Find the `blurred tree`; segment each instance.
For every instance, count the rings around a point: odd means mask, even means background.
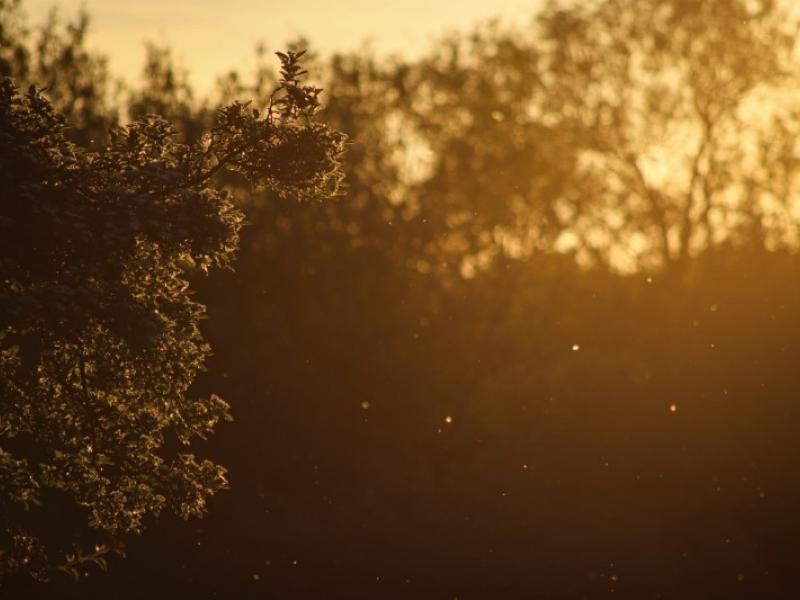
[[[574,250],[584,262],[628,270],[685,263],[687,258],[720,243],[752,241],[772,248],[800,242],[796,207],[798,110],[795,46],[798,21],[788,2],[724,0],[699,4],[678,0],[608,1],[580,3],[552,2],[537,16],[529,32],[503,28],[493,22],[478,28],[470,36],[453,36],[443,41],[432,55],[406,67],[398,81],[405,131],[414,133],[418,155],[427,155],[428,169],[412,193],[431,227],[440,233],[431,246],[467,275],[487,266],[494,256],[520,257],[535,252]]]
[[[35,50],[32,55],[31,69],[27,82],[35,83],[57,107],[71,125],[66,134],[70,140],[85,147],[93,145],[101,146],[106,140],[109,127],[117,123],[118,118],[117,109],[112,103],[112,95],[119,90],[119,84],[113,89],[114,83],[109,76],[106,57],[91,52],[85,47],[90,21],[88,14],[82,10],[73,21],[61,24],[54,9],[44,26],[40,30],[35,40]]]
[[[80,12],[73,21],[62,23],[55,9],[50,12],[47,21],[32,33],[24,24],[20,0],[0,0],[0,75],[12,77],[23,87],[32,84],[37,85],[71,125],[64,133],[70,140],[83,146],[95,145],[100,146],[107,140],[108,129],[118,121],[118,108],[114,102],[121,88],[121,84],[113,82],[109,75],[106,58],[86,49],[86,41],[90,20],[87,12]]]
[[[766,0],[716,0],[700,3],[683,0],[605,1],[594,3],[552,3],[537,20],[537,46],[541,48],[544,93],[537,109],[540,117],[566,133],[579,160],[568,180],[560,210],[579,247],[592,259],[628,268],[686,263],[687,258],[723,242],[737,242],[757,229],[760,244],[797,244],[797,216],[791,200],[797,190],[796,109],[797,64],[794,52],[798,23],[789,3]]]
[[[147,116],[112,132],[110,145],[98,151],[87,151],[66,140],[66,121],[34,87],[22,98],[8,77],[0,85],[0,397],[0,483],[0,573],[4,576],[22,569],[43,580],[58,568],[76,577],[89,561],[105,567],[104,555],[118,546],[121,536],[141,531],[146,519],[168,509],[185,518],[204,514],[207,497],[226,486],[225,468],[180,449],[210,434],[220,419],[228,418],[228,405],[216,396],[193,398],[186,393],[209,351],[197,328],[205,308],[191,299],[187,271],[229,265],[235,251],[242,218],[229,193],[210,184],[215,174],[228,169],[284,198],[319,199],[338,193],[344,136],[313,119],[319,108],[318,88],[302,84],[301,53],[280,54],[282,75],[264,113],[237,102],[219,110],[214,128],[195,145],[176,143],[174,127],[158,116]]]
[[[128,100],[127,107],[130,117],[135,119],[150,115],[159,115],[173,122],[182,139],[191,142],[196,142],[207,124],[213,121],[213,111],[196,106],[187,72],[175,63],[171,50],[165,46],[159,46],[151,43],[146,45],[146,58],[143,73],[143,84],[131,92]],[[250,96],[261,106],[261,98]]]
[[[26,42],[28,32],[21,14],[21,0],[0,0],[0,76],[9,76],[24,79],[27,75],[30,68],[30,57]]]
[[[442,256],[433,262],[445,261],[462,274],[472,275],[499,255],[520,258],[534,249],[550,250],[563,227],[554,211],[554,204],[560,197],[564,183],[574,169],[574,157],[560,130],[537,118],[530,106],[544,100],[538,50],[523,36],[490,22],[467,37],[455,36],[445,40],[434,54],[408,69],[400,83],[405,93],[401,99],[411,129],[417,135],[419,151],[429,151],[429,168],[416,187],[417,200],[431,229],[448,232],[432,245]]]

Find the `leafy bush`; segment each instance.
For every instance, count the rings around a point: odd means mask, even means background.
[[[170,122],[152,114],[111,132],[111,142],[99,151],[86,151],[67,140],[65,120],[33,86],[22,96],[9,77],[0,82],[0,442],[0,575],[23,570],[43,580],[57,567],[77,577],[80,564],[90,562],[105,567],[105,553],[120,549],[123,535],[140,533],[147,519],[168,509],[185,518],[202,516],[209,496],[227,486],[225,467],[193,455],[190,444],[211,434],[219,421],[230,419],[229,407],[220,397],[194,398],[187,392],[210,350],[197,329],[205,308],[192,299],[188,273],[232,264],[243,218],[230,193],[210,183],[220,170],[236,171],[255,184],[270,187],[282,198],[321,198],[338,193],[344,136],[313,120],[320,90],[302,84],[301,53],[280,54],[283,76],[265,114],[238,102],[219,110],[216,126],[195,145],[177,143]]]

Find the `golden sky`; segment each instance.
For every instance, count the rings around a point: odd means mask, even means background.
[[[94,19],[89,47],[97,48],[110,57],[112,71],[134,83],[142,66],[144,41],[169,42],[182,63],[191,71],[193,85],[206,90],[216,76],[234,67],[247,69],[252,65],[255,45],[262,40],[271,49],[279,49],[289,39],[305,34],[321,53],[358,48],[367,39],[379,52],[399,52],[412,55],[424,50],[438,36],[447,31],[468,29],[474,22],[497,16],[506,22],[524,23],[539,3],[535,0],[211,0],[27,0],[23,4],[33,22],[42,20],[54,4],[63,16],[74,14],[83,5]]]

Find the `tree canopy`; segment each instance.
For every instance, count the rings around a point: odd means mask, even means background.
[[[75,575],[84,561],[104,565],[103,554],[118,547],[123,535],[140,532],[148,518],[168,509],[185,518],[204,514],[207,498],[227,485],[224,468],[191,452],[192,441],[210,435],[218,422],[230,418],[227,404],[215,395],[195,398],[188,390],[210,350],[197,329],[205,308],[192,298],[188,274],[231,265],[244,217],[229,192],[212,185],[216,172],[232,171],[286,199],[320,199],[336,194],[341,181],[340,162],[345,137],[313,119],[319,107],[318,88],[302,84],[301,53],[281,53],[281,80],[263,111],[236,102],[219,110],[214,128],[193,145],[175,142],[175,129],[162,117],[150,114],[112,132],[107,147],[87,151],[66,139],[67,120],[33,86],[22,96],[10,78],[0,82],[0,392],[0,486],[3,492],[0,508],[0,567],[4,575],[22,568],[43,579],[56,567]]]

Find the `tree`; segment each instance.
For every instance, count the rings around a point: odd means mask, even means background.
[[[796,100],[790,96],[796,88],[795,44],[798,22],[788,3],[771,0],[716,0],[700,3],[684,0],[606,1],[550,5],[537,20],[546,98],[537,111],[564,132],[578,159],[560,207],[561,221],[578,241],[575,245],[596,262],[628,267],[670,267],[723,243],[740,244],[757,231],[758,244],[772,246],[798,242],[791,197],[796,190]]]
[[[58,568],[76,577],[87,561],[105,567],[105,555],[119,547],[124,535],[139,533],[148,519],[168,509],[185,518],[202,516],[211,495],[227,486],[224,467],[192,454],[191,442],[209,436],[218,422],[230,418],[228,405],[219,397],[193,398],[188,390],[209,351],[198,329],[205,308],[192,299],[188,274],[231,265],[243,217],[230,193],[211,185],[214,175],[225,170],[237,173],[255,185],[269,187],[281,198],[314,199],[337,194],[341,180],[340,164],[345,137],[313,119],[319,108],[319,89],[302,83],[301,52],[279,53],[282,76],[263,113],[237,102],[219,110],[214,128],[193,145],[175,142],[175,129],[160,116],[148,115],[112,132],[108,146],[91,152],[67,140],[65,120],[33,86],[22,97],[10,78],[0,82],[0,487],[0,576],[24,571],[45,580]]]
[[[158,114],[175,123],[184,141],[191,142],[196,141],[210,120],[212,110],[196,110],[192,92],[188,79],[188,73],[176,65],[170,48],[147,43],[145,65],[143,71],[143,84],[141,88],[131,92],[127,106],[129,115],[134,119],[148,114]],[[257,100],[257,96],[249,96]]]
[[[498,257],[573,250],[582,263],[630,270],[669,268],[718,245],[755,243],[770,248],[795,246],[800,238],[793,198],[797,191],[797,135],[796,54],[797,14],[788,2],[727,0],[700,3],[682,0],[603,0],[587,2],[548,2],[527,31],[488,23],[467,36],[452,36],[439,45],[436,53],[407,65],[397,87],[405,122],[429,157],[429,169],[410,194],[431,227],[448,233],[429,244],[436,254],[470,274]]]
[[[82,10],[73,20],[62,22],[55,10],[51,11],[46,22],[31,32],[25,25],[19,0],[0,0],[0,76],[13,77],[21,87],[34,83],[66,118],[70,126],[66,132],[68,139],[81,145],[101,147],[105,142],[108,129],[118,121],[118,108],[115,104],[112,92],[118,93],[121,85],[109,76],[106,58],[91,51],[85,45],[90,22],[88,14]]]

